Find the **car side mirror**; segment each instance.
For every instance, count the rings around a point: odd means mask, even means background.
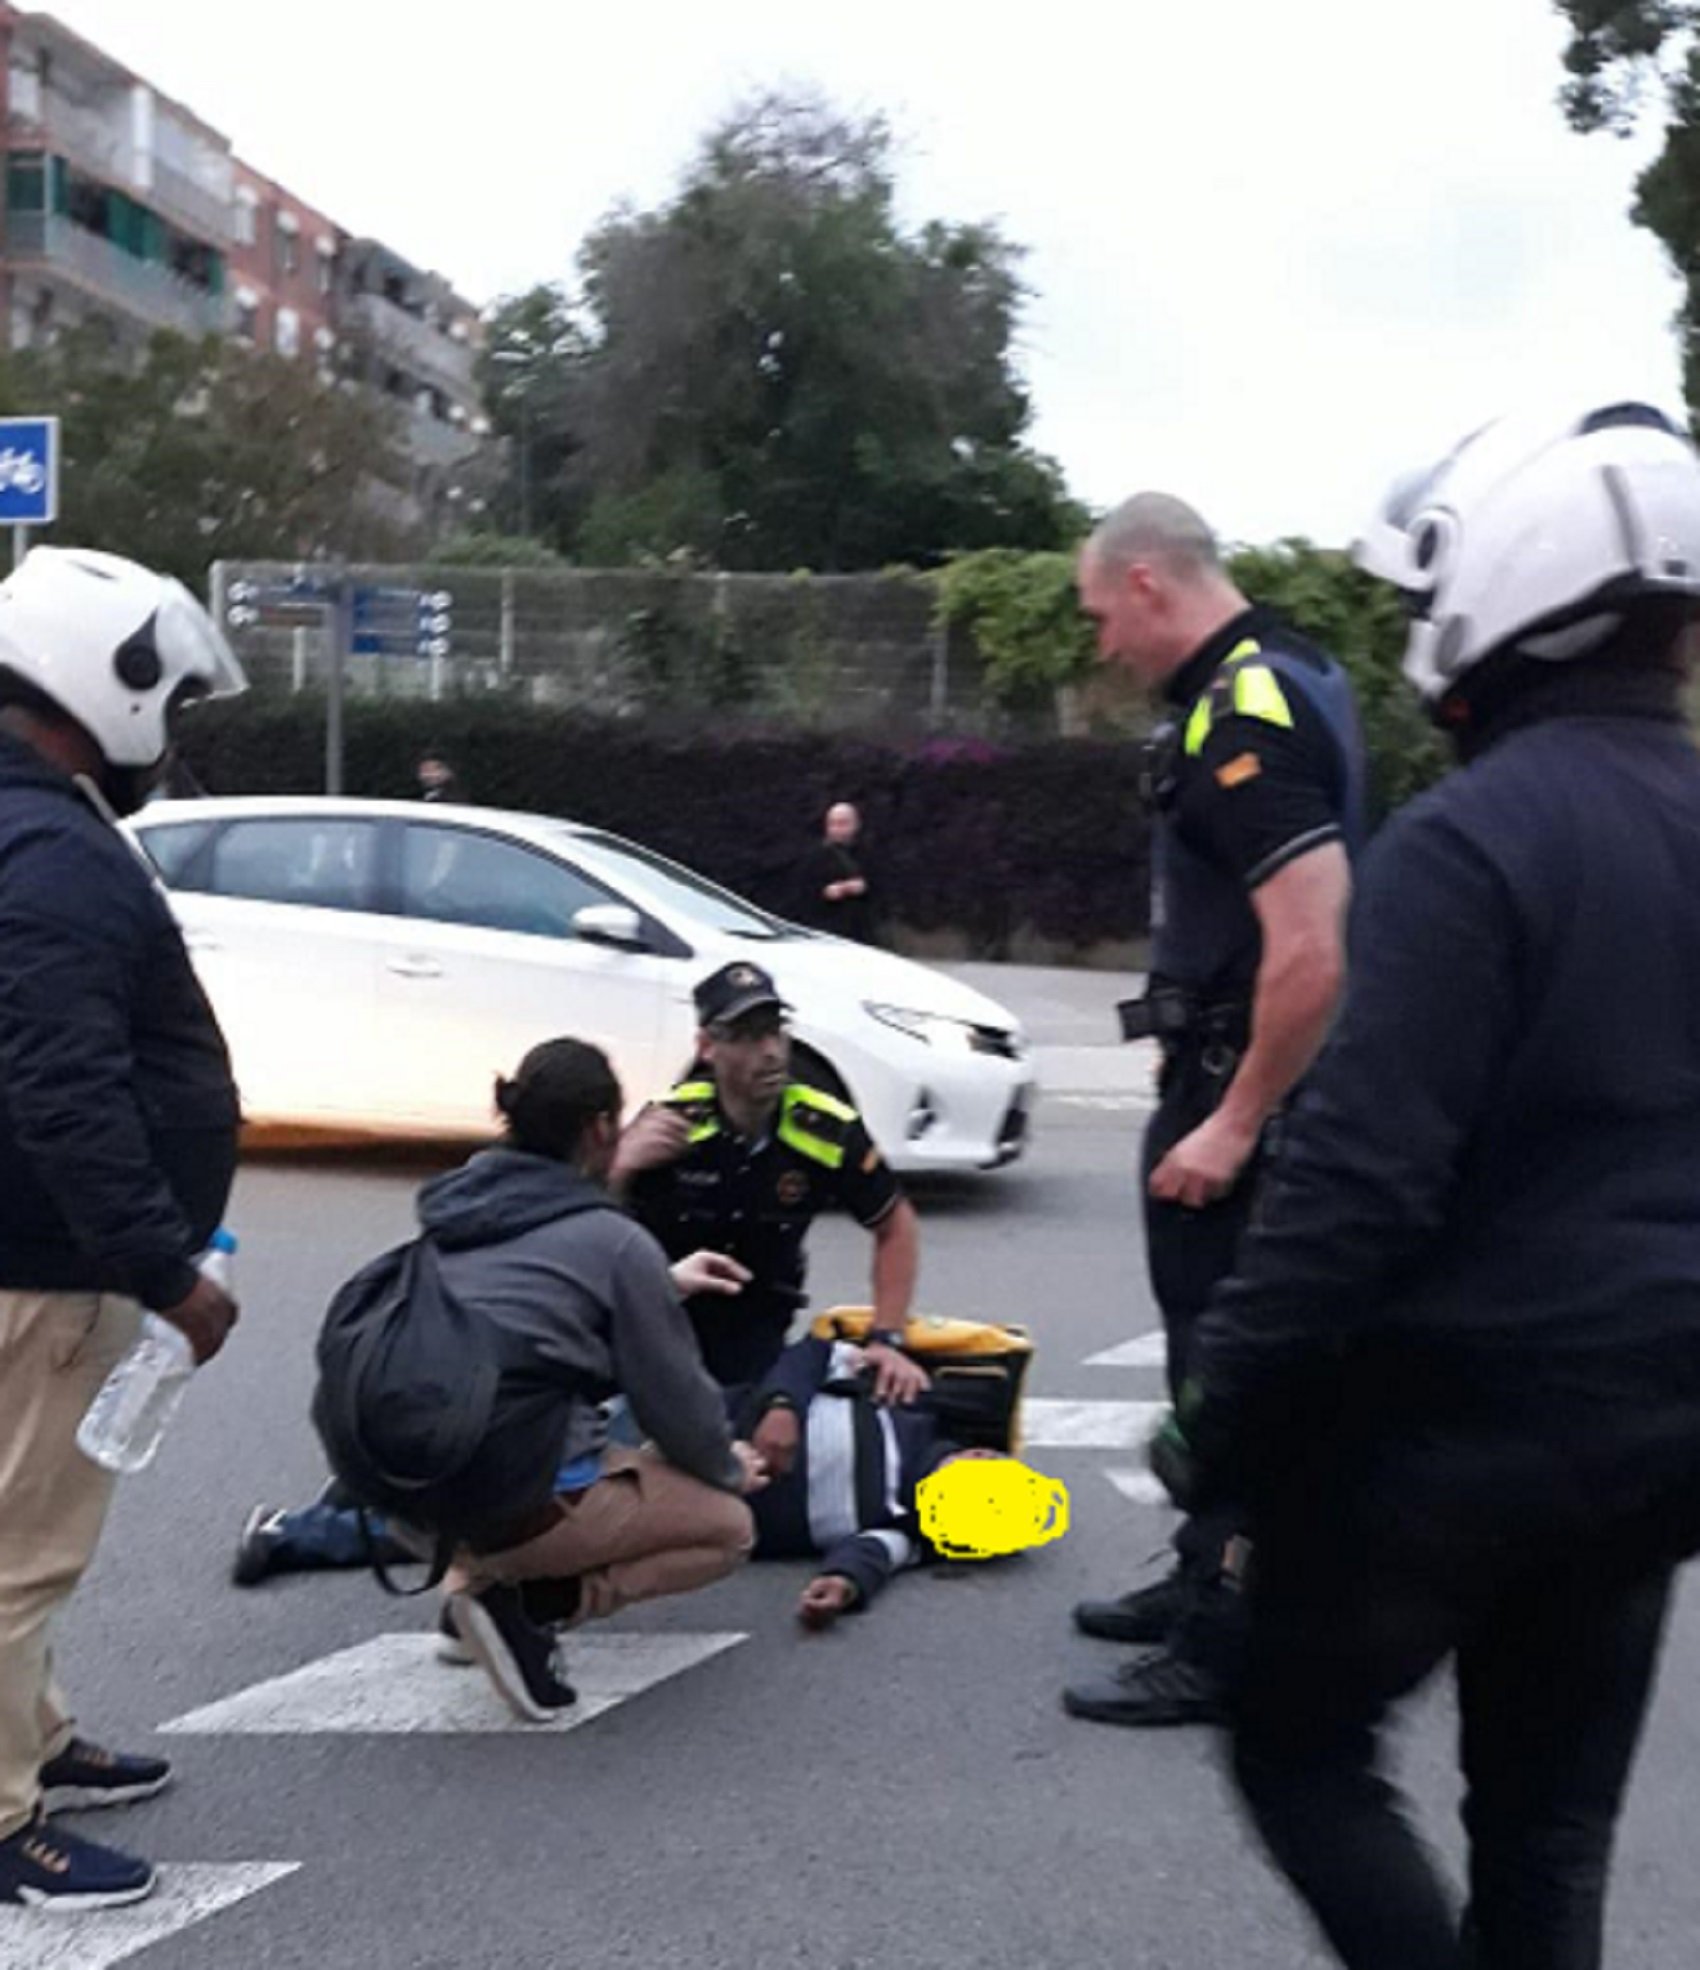
[[[628,906],[613,904],[597,904],[579,909],[572,918],[573,933],[581,940],[626,950],[641,951],[648,948],[639,913]]]

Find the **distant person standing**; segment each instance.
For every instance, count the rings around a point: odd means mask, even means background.
[[[467,796],[451,764],[439,750],[430,747],[421,755],[416,766],[420,798],[428,802],[449,803],[463,802]]]
[[[861,833],[861,817],[856,806],[843,801],[830,806],[824,818],[823,837],[805,859],[801,874],[796,913],[798,920],[811,927],[860,943],[874,944],[874,915],[869,883],[857,846]]]

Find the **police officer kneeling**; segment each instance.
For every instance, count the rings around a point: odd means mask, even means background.
[[[1376,1970],[1598,1965],[1609,1852],[1654,1674],[1676,1564],[1700,1547],[1700,760],[1683,716],[1681,650],[1700,603],[1700,462],[1681,430],[1632,403],[1489,427],[1392,501],[1358,558],[1401,591],[1415,616],[1405,666],[1467,765],[1386,825],[1360,882],[1342,1021],[1289,1121],[1267,1204],[1203,1323],[1182,1417],[1204,1485],[1230,1485],[1253,1509],[1248,1658],[1233,1698],[1236,1777],[1269,1846],[1346,1964]],[[1376,1764],[1384,1712],[1450,1655],[1457,1669],[1471,1897],[1462,1921]]]
[[[686,1303],[709,1374],[733,1395],[761,1380],[776,1363],[794,1315],[805,1304],[806,1234],[819,1210],[835,1203],[849,1212],[872,1236],[871,1293],[875,1318],[867,1353],[878,1399],[907,1404],[928,1387],[927,1373],[900,1351],[918,1271],[917,1215],[854,1108],[816,1083],[793,1053],[786,1006],[770,974],[752,963],[732,962],[701,981],[693,996],[699,1023],[697,1067],[664,1098],[637,1117],[621,1138],[612,1184],[673,1260],[701,1250],[724,1253],[751,1275],[739,1293],[700,1292]]]

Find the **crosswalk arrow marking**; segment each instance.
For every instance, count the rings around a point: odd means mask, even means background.
[[[162,1724],[164,1733],[186,1735],[448,1734],[575,1729],[662,1682],[746,1641],[743,1633],[573,1633],[565,1639],[565,1669],[578,1701],[546,1725],[522,1723],[511,1715],[482,1672],[441,1662],[434,1634],[411,1632],[381,1635]]]
[[[85,1913],[49,1912],[9,1906],[0,1907],[0,1963],[8,1970],[108,1970],[155,1944],[215,1916],[297,1871],[299,1863],[252,1862],[235,1864],[168,1864],[159,1868],[159,1886],[147,1900],[121,1909]]]

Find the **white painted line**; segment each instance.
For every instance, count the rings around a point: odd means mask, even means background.
[[[1167,1362],[1166,1334],[1159,1328],[1087,1358],[1084,1365],[1107,1367],[1165,1367]]]
[[[1118,1492],[1129,1501],[1145,1506],[1166,1506],[1171,1503],[1167,1492],[1154,1474],[1147,1470],[1108,1470],[1105,1475]]]
[[[1074,1448],[1124,1449],[1142,1446],[1169,1405],[1158,1401],[1105,1401],[1026,1398],[1021,1405],[1023,1450]]]
[[[1156,1097],[1133,1093],[1110,1094],[1074,1093],[1046,1093],[1045,1100],[1055,1103],[1097,1112],[1116,1113],[1148,1112],[1156,1107]]]
[[[441,1662],[434,1633],[407,1632],[380,1636],[162,1724],[163,1732],[188,1735],[407,1734],[490,1733],[572,1729],[747,1639],[743,1633],[675,1634],[576,1633],[565,1638],[565,1669],[578,1701],[546,1726],[516,1720],[480,1670]]]
[[[214,1916],[297,1871],[299,1863],[252,1863],[223,1865],[202,1864],[160,1865],[158,1888],[147,1900],[121,1909],[84,1913],[52,1912],[0,1906],[0,1963],[8,1970],[107,1970],[155,1944]]]

